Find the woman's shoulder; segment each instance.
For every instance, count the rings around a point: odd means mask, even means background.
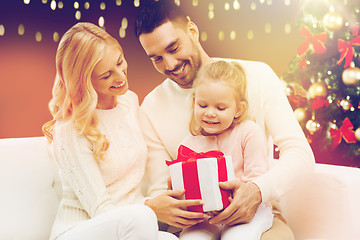
[[[123,104],[131,106],[139,106],[139,100],[137,94],[130,90],[129,90],[124,94],[122,95],[117,97],[117,99],[120,104]]]

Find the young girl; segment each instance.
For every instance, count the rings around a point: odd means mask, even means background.
[[[63,190],[62,198],[52,230],[50,239],[68,240],[123,239],[178,239],[169,233],[158,232],[157,219],[155,213],[148,207],[143,204],[145,200],[141,193],[140,184],[146,170],[147,150],[138,122],[138,98],[133,92],[128,91],[127,66],[123,50],[117,41],[102,29],[91,23],[78,23],[68,30],[61,39],[56,56],[56,76],[53,88],[53,96],[49,104],[50,111],[54,119],[44,124],[43,131],[50,141],[52,152],[58,164]]]
[[[193,112],[190,124],[190,131],[192,135],[187,136],[181,144],[197,152],[204,152],[212,150],[219,150],[223,152],[225,156],[231,156],[232,158],[236,178],[245,183],[252,181],[256,184],[256,178],[266,172],[269,167],[267,151],[267,144],[265,136],[256,123],[250,120],[247,114],[248,106],[245,73],[240,65],[236,63],[230,63],[223,61],[217,61],[202,67],[198,74],[197,78],[193,84],[194,91],[193,106]],[[186,229],[181,234],[180,239],[219,239],[219,238],[228,240],[237,239],[260,239],[262,233],[266,231],[272,226],[273,216],[271,207],[261,203],[253,218],[249,223],[237,225],[229,224],[226,225],[220,224],[213,225],[208,222],[201,223]],[[236,190],[232,199],[229,207],[236,202]]]

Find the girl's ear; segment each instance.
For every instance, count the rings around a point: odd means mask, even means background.
[[[237,118],[241,116],[243,114],[246,107],[246,103],[245,102],[241,102],[237,107],[237,112],[235,114],[235,118]]]

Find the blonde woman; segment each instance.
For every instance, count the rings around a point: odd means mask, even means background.
[[[251,182],[256,182],[257,178],[267,172],[269,168],[269,163],[267,155],[267,143],[265,135],[257,124],[248,118],[247,82],[244,70],[237,62],[216,61],[201,67],[193,84],[194,91],[193,102],[193,109],[190,124],[190,135],[183,140],[181,144],[197,152],[204,152],[214,150],[220,150],[227,156],[231,156],[235,172],[236,180],[220,183],[221,188],[232,190],[231,183],[235,182],[240,184]],[[199,240],[214,239],[233,240],[238,239],[259,240],[264,232],[272,227],[273,217],[270,203],[262,203],[258,208],[250,223],[236,224],[236,217],[229,217],[230,222],[226,224],[213,224],[211,219],[183,230],[180,240]],[[223,210],[224,214],[238,211],[241,197],[235,188],[229,206]],[[209,214],[216,219],[217,211]]]
[[[175,236],[158,231],[156,214],[148,207],[144,205],[145,200],[141,192],[140,183],[146,170],[147,149],[138,122],[138,99],[135,93],[128,90],[127,65],[123,50],[117,41],[102,29],[91,23],[77,23],[65,33],[59,44],[56,56],[56,76],[51,99],[49,106],[53,119],[43,125],[43,131],[51,143],[52,152],[59,166],[59,171],[63,187],[63,194],[51,234],[50,239],[87,239],[176,239]]]

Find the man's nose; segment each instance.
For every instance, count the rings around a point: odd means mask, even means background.
[[[164,59],[165,66],[167,70],[172,71],[174,70],[177,64],[177,60],[174,57],[170,56],[165,56]]]

